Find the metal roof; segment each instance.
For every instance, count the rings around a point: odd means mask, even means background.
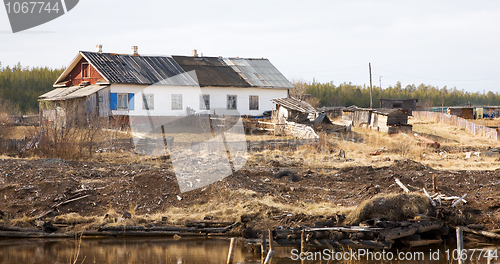
[[[51,98],[62,97],[67,95],[81,88],[80,86],[71,86],[73,87],[61,88],[57,88],[44,94],[40,96],[38,97],[42,99],[48,98]]]
[[[146,85],[158,84],[188,86],[197,86],[196,81],[189,77],[186,73],[172,57],[162,56],[138,56],[123,54],[102,53],[81,51],[80,52],[87,61],[92,64],[101,75],[111,83],[133,84]]]
[[[177,56],[173,56],[173,58],[186,72],[191,71],[195,71],[199,84],[202,87],[210,86],[223,87],[251,87],[250,84],[230,67],[223,63],[222,59],[215,57],[199,57]]]
[[[259,59],[237,58],[223,58],[224,63],[232,67],[234,71],[241,75],[251,86],[258,87],[283,88],[294,88],[293,84],[288,81],[277,69],[277,68],[272,65],[268,59]]]
[[[273,99],[271,101],[288,109],[295,110],[304,113],[317,113],[316,109],[306,102],[291,97],[287,98],[283,98]]]
[[[82,97],[86,97],[103,89],[109,86],[93,85],[88,86],[73,86],[66,88],[57,88],[45,94],[40,96],[40,99],[52,101],[57,100],[62,100],[78,98]]]
[[[55,82],[54,87],[65,85],[61,82],[65,80],[74,68],[83,58],[89,62],[105,80],[107,85],[113,83],[147,85],[160,84],[182,86],[191,86],[238,87],[257,87],[289,89],[295,87],[266,59],[221,58],[217,57],[159,56],[150,56],[80,51],[68,67]],[[195,75],[190,76],[187,72],[194,71]]]

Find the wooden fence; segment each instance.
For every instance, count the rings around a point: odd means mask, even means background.
[[[464,129],[468,132],[475,135],[490,139],[498,140],[498,130],[494,129],[481,125],[475,124],[475,123],[454,115],[447,114],[438,112],[420,111],[413,111],[413,115],[416,119],[425,120],[436,120],[436,122],[457,126]]]
[[[28,140],[26,137],[22,139],[1,139],[0,142],[1,146],[3,146],[3,149],[9,151],[14,152],[18,152],[25,147],[25,146],[28,141]]]

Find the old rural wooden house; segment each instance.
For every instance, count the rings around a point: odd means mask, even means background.
[[[179,117],[197,113],[220,113],[240,115],[262,115],[263,111],[272,110],[274,106],[270,99],[288,97],[288,90],[294,86],[266,59],[207,57],[198,57],[195,53],[191,56],[140,56],[135,45],[133,54],[102,53],[102,46],[98,46],[97,52],[80,51],[54,84],[55,89],[39,97],[41,113],[44,120],[54,121],[59,117],[64,117],[70,114],[83,118],[93,113],[102,117],[113,116],[147,117],[164,116]]]
[[[419,100],[417,98],[409,99],[398,99],[380,98],[380,107],[384,109],[402,109],[404,113],[408,113],[408,115],[412,115],[412,111],[415,111],[417,108],[416,104]]]

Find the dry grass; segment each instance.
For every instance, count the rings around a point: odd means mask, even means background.
[[[485,157],[484,151],[489,147],[500,147],[500,141],[487,139],[472,135],[457,127],[426,121],[425,122],[412,120],[413,125],[413,132],[437,141],[442,145],[440,149],[431,148],[424,145],[418,145],[419,141],[411,134],[402,134],[390,135],[372,130],[356,127],[352,128],[352,132],[338,135],[327,135],[321,134],[320,146],[300,146],[294,151],[286,150],[266,150],[259,152],[251,157],[249,161],[260,163],[274,160],[286,164],[294,164],[301,167],[335,167],[339,168],[353,166],[390,166],[394,160],[411,159],[436,169],[451,170],[494,170],[500,168],[500,156]],[[470,159],[465,159],[465,152],[471,149],[481,152],[478,157],[473,155]],[[345,152],[345,159],[338,156],[341,149]],[[378,155],[370,155],[372,153]]]

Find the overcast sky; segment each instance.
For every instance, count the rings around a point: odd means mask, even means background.
[[[374,1],[290,1],[259,0],[245,1],[165,1],[81,0],[76,7],[63,16],[37,27],[18,33],[12,34],[6,10],[0,10],[0,60],[2,66],[14,65],[18,62],[25,66],[47,66],[55,68],[67,66],[80,50],[95,51],[95,44],[103,44],[103,52],[131,53],[131,45],[139,45],[139,53],[145,55],[191,55],[191,50],[196,49],[205,56],[242,57],[268,58],[289,80],[300,79],[307,81],[333,82],[337,85],[344,82],[369,85],[368,62],[372,63],[373,85],[378,87],[381,76],[383,88],[401,81],[402,85],[423,83],[441,87],[445,86],[472,91],[500,92],[500,1],[425,1],[378,0]]]

